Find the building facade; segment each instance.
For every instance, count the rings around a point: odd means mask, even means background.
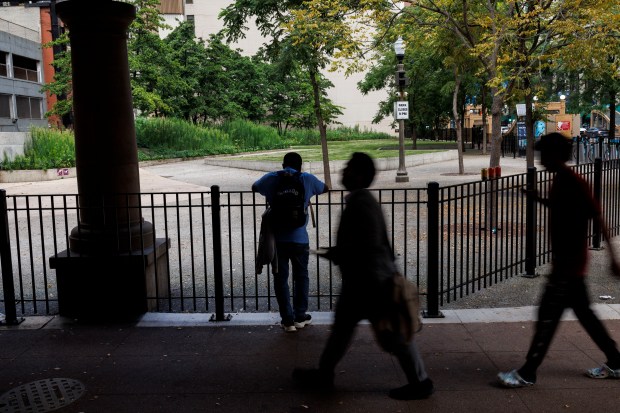
[[[0,7],[0,74],[0,132],[27,132],[32,125],[44,127],[48,124],[44,116],[47,106],[47,100],[45,95],[41,90],[44,84],[44,70],[41,33],[41,26],[40,9],[20,6]]]

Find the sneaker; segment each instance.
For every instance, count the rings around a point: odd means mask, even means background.
[[[620,378],[620,369],[615,369],[617,370],[612,369],[605,364],[601,366],[587,370],[585,374],[589,377],[595,379],[603,379],[607,378],[618,379]]]
[[[418,400],[425,399],[429,397],[434,393],[434,389],[433,382],[428,378],[417,384],[409,384],[389,391],[389,397],[398,400]]]
[[[319,369],[306,369],[294,368],[292,376],[294,381],[295,381],[302,386],[307,388],[323,390],[332,390],[334,383],[334,372],[326,372]]]
[[[294,327],[295,327],[298,329],[304,328],[305,326],[310,324],[312,323],[312,319],[311,315],[307,314],[300,320],[296,320],[294,323]]]
[[[296,332],[297,330],[295,326],[295,323],[289,322],[281,322],[281,326],[284,330],[285,332],[289,333]]]
[[[532,386],[535,382],[531,382],[524,379],[518,374],[517,370],[513,370],[509,372],[500,372],[497,377],[498,377],[499,381],[504,387],[511,388],[518,388],[528,386]]]

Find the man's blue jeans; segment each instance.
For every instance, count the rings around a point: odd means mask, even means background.
[[[278,242],[276,246],[278,258],[278,273],[274,275],[274,288],[279,308],[280,315],[283,324],[291,325],[295,320],[303,320],[308,307],[309,278],[308,276],[309,244]],[[293,304],[291,307],[289,285],[288,281],[289,277],[289,268],[292,268],[293,282]]]

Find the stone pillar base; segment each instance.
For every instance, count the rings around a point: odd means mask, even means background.
[[[50,258],[50,267],[56,270],[59,310],[59,315],[85,321],[132,321],[149,310],[151,300],[146,297],[155,297],[156,291],[160,298],[167,296],[167,263],[168,239],[156,239],[155,246],[144,250],[125,254],[101,256],[87,256],[66,250]]]

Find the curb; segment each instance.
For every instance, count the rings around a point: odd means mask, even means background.
[[[0,183],[12,183],[29,182],[50,181],[76,177],[76,168],[64,168],[41,170],[20,170],[0,171]]]
[[[268,172],[281,169],[281,162],[263,161],[255,161],[239,159],[222,159],[206,158],[204,162],[208,165]],[[414,155],[409,155],[405,157],[405,168],[458,159],[458,150],[445,150],[447,151],[436,152]],[[379,171],[398,170],[399,158],[374,158],[376,170]],[[320,161],[303,162],[303,171],[315,174],[323,173],[323,163]],[[334,173],[341,171],[344,167],[347,161],[329,161],[330,171]]]

